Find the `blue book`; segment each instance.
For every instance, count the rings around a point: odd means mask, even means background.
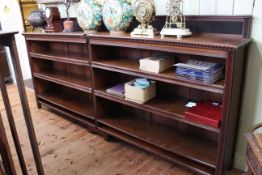
[[[223,71],[224,67],[222,64],[209,62],[201,61],[189,60],[188,62],[184,63],[179,63],[175,65],[176,69],[176,72],[177,76],[182,77],[193,80],[199,81],[210,84],[215,82],[222,78],[223,78]]]

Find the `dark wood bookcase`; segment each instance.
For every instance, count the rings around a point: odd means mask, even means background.
[[[87,40],[83,33],[63,34],[54,34],[33,33],[29,34],[25,34],[27,42],[29,56],[32,74],[38,107],[44,105],[52,109],[57,112],[61,113],[68,117],[68,118],[85,125],[90,129],[95,128],[95,121],[93,97],[92,80]]]
[[[170,37],[161,38],[158,36],[152,39],[140,38],[131,38],[129,34],[113,36],[106,32],[99,32],[94,34],[72,33],[67,34],[61,33],[25,33],[38,106],[44,105],[82,124],[104,136],[116,138],[162,157],[196,173],[206,175],[221,175],[225,169],[232,167],[236,140],[236,134],[241,106],[243,83],[244,85],[246,59],[250,42],[249,33],[251,17],[203,17],[187,17],[193,32],[200,32],[203,27],[209,32],[196,33],[192,36],[184,38],[180,40]],[[225,66],[224,79],[212,84],[204,84],[196,81],[183,79],[176,76],[174,69],[170,69],[159,74],[146,72],[139,70],[139,59],[163,54],[172,56],[176,62],[185,62],[190,59],[208,61],[220,63]],[[157,97],[144,104],[138,104],[107,93],[107,89],[119,83],[128,81],[138,77],[148,78],[157,82]],[[220,102],[223,106],[223,115],[220,128],[214,128],[185,119],[186,103],[193,100],[198,101],[206,100]],[[208,25],[220,23],[222,29],[217,32],[217,28],[212,31]],[[198,26],[195,21],[199,21]]]

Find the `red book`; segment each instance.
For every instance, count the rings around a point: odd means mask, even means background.
[[[196,106],[189,109],[185,112],[185,115],[186,119],[199,123],[207,125],[213,127],[217,128],[220,126],[222,115],[222,107],[220,104],[216,104],[211,102],[198,102]]]

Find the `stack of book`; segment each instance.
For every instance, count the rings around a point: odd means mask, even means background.
[[[141,59],[139,60],[140,64],[140,65],[139,69],[144,71],[156,73],[160,73],[170,68],[171,68],[174,63],[174,59],[170,57],[166,56],[160,56],[156,57],[152,57]]]
[[[221,105],[218,103],[211,102],[207,101],[209,102],[200,102],[196,103],[196,105],[188,109],[185,113],[185,118],[191,121],[195,122],[209,126],[217,128],[220,126],[222,115],[222,105]]]
[[[192,80],[199,81],[201,82],[210,84],[215,82],[223,78],[224,65],[218,63],[214,63],[202,61],[192,60],[187,61],[189,62],[183,63],[179,63],[174,65],[176,68],[176,73],[178,77],[181,77],[186,78]]]
[[[123,83],[119,83],[121,84],[118,84],[112,87],[107,89],[106,92],[110,94],[115,95],[122,97],[125,97],[125,84]]]

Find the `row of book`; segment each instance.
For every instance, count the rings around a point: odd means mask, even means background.
[[[205,83],[211,84],[223,78],[224,65],[218,63],[214,63],[202,61],[193,60],[189,60],[189,61],[185,63],[181,63],[175,64],[176,70],[176,75],[179,77],[181,77],[196,81],[199,81]]]

